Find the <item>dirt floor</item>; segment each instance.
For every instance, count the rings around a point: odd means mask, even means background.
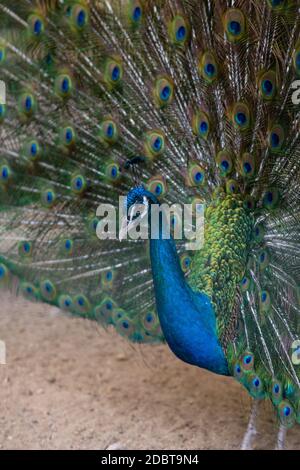
[[[166,346],[134,348],[113,332],[108,333],[92,322],[65,317],[55,308],[28,302],[1,292],[0,339],[6,341],[7,355],[7,365],[0,365],[0,449],[149,449],[238,449],[247,424],[250,400],[240,386],[231,379],[221,378],[202,370],[186,365],[175,358]],[[254,448],[265,449],[273,448],[277,431],[276,422],[268,405],[263,404],[258,426],[259,434]],[[300,431],[299,427],[288,432],[287,449],[300,449]]]

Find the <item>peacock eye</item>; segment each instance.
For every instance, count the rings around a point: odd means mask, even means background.
[[[261,95],[264,100],[268,101],[272,100],[275,96],[277,91],[277,79],[276,72],[273,70],[269,70],[264,73],[260,76],[259,83],[260,91]]]
[[[86,17],[86,12],[84,10],[80,10],[77,15],[77,24],[79,27],[83,27],[85,23]]]
[[[168,105],[172,102],[174,94],[174,86],[172,81],[168,76],[164,77],[158,78],[154,86],[153,92],[154,96],[155,102],[157,106],[162,108]]]
[[[243,131],[249,128],[251,121],[250,109],[248,105],[244,103],[240,102],[239,102],[234,105],[232,113],[232,120],[235,128],[240,129],[238,130]]]
[[[59,74],[58,74],[55,80],[54,89],[55,87],[55,92],[60,98],[65,99],[69,98],[71,95],[73,91],[73,83],[72,79],[70,75],[66,73],[61,73]]]
[[[37,38],[44,32],[44,27],[45,29],[43,18],[35,14],[33,14],[29,16],[28,21],[28,26],[29,34]]]
[[[172,43],[177,46],[184,46],[187,42],[189,38],[190,32],[190,27],[188,23],[185,18],[179,15],[177,15],[170,24],[169,27],[169,36]]]
[[[100,129],[99,136],[100,140],[106,143],[107,144],[112,144],[116,143],[119,137],[118,127],[116,122],[109,118],[108,119],[104,119],[100,124]]]
[[[104,73],[104,79],[106,82],[110,87],[114,87],[120,83],[122,79],[123,75],[123,68],[122,63],[118,61],[113,59],[109,59],[106,63]]]
[[[164,152],[165,148],[165,138],[163,134],[159,131],[148,131],[145,137],[144,148],[147,156],[152,159],[152,158],[160,156]]]
[[[200,110],[193,115],[192,124],[194,134],[199,137],[206,140],[208,138],[210,130],[210,123],[209,116],[204,112]]]
[[[258,388],[259,387],[261,382],[260,382],[259,378],[256,377],[253,381],[254,382],[252,382],[255,388]]]

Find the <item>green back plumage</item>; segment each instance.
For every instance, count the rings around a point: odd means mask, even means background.
[[[7,104],[0,106],[1,155],[0,160],[1,255],[0,274],[4,286],[17,276],[20,291],[31,298],[57,305],[73,314],[87,317],[115,327],[123,335],[136,342],[158,342],[164,339],[155,310],[148,252],[143,242],[98,241],[96,209],[100,203],[118,204],[118,198],[128,192],[137,178],[151,191],[169,204],[202,201],[207,205],[205,247],[194,256],[178,243],[183,268],[192,284],[211,295],[216,309],[219,337],[225,349],[232,373],[257,398],[270,397],[286,426],[300,420],[299,391],[300,370],[291,360],[291,344],[300,335],[299,283],[300,279],[299,154],[299,111],[291,101],[292,82],[299,76],[299,2],[290,0],[184,1],[93,1],[21,1],[14,4],[2,0],[0,7],[0,77],[7,85]],[[131,171],[129,162],[138,155],[143,158],[137,174]]]

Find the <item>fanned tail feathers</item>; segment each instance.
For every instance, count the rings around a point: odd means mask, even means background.
[[[155,307],[148,251],[142,241],[99,240],[96,235],[98,220],[96,210],[100,203],[118,204],[119,196],[125,195],[139,179],[147,188],[169,204],[203,201],[209,206],[225,194],[240,194],[253,227],[244,273],[236,290],[235,304],[228,317],[223,317],[227,356],[232,373],[255,398],[270,397],[286,427],[300,420],[300,367],[293,363],[292,343],[300,337],[300,218],[299,214],[300,192],[299,109],[291,103],[292,83],[300,76],[299,2],[290,0],[184,1],[159,0],[97,1],[2,1],[0,7],[0,77],[7,85],[7,104],[0,104],[0,207],[1,211],[0,276],[5,286],[14,277],[19,278],[19,290],[30,298],[54,304],[73,314],[97,320],[106,325],[114,325],[121,334],[136,342],[164,341]],[[192,254],[184,252],[184,244],[178,243],[183,269],[189,274]],[[141,163],[135,166],[134,161],[139,155]]]

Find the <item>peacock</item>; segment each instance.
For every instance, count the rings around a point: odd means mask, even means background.
[[[72,0],[0,0],[0,81],[6,92],[6,100],[0,104],[0,240],[0,280],[4,289],[9,288],[33,301],[46,302],[69,314],[98,322],[105,328],[113,327],[132,343],[166,343],[177,357],[187,363],[237,380],[253,399],[253,408],[242,448],[251,448],[258,404],[267,398],[272,403],[279,428],[277,448],[283,448],[286,430],[300,422],[300,367],[299,362],[300,300],[300,113],[292,97],[300,71],[300,0]],[[145,208],[147,221],[155,207],[190,204],[193,214],[203,207],[204,242],[199,250],[187,250],[185,240],[166,236],[162,212],[155,236],[148,239],[124,237],[98,236],[104,223],[97,208],[112,206],[118,208],[121,197],[125,197],[124,217],[116,220],[117,228],[124,230],[136,225],[142,214],[135,207]],[[175,211],[170,218],[171,234],[182,222]]]

